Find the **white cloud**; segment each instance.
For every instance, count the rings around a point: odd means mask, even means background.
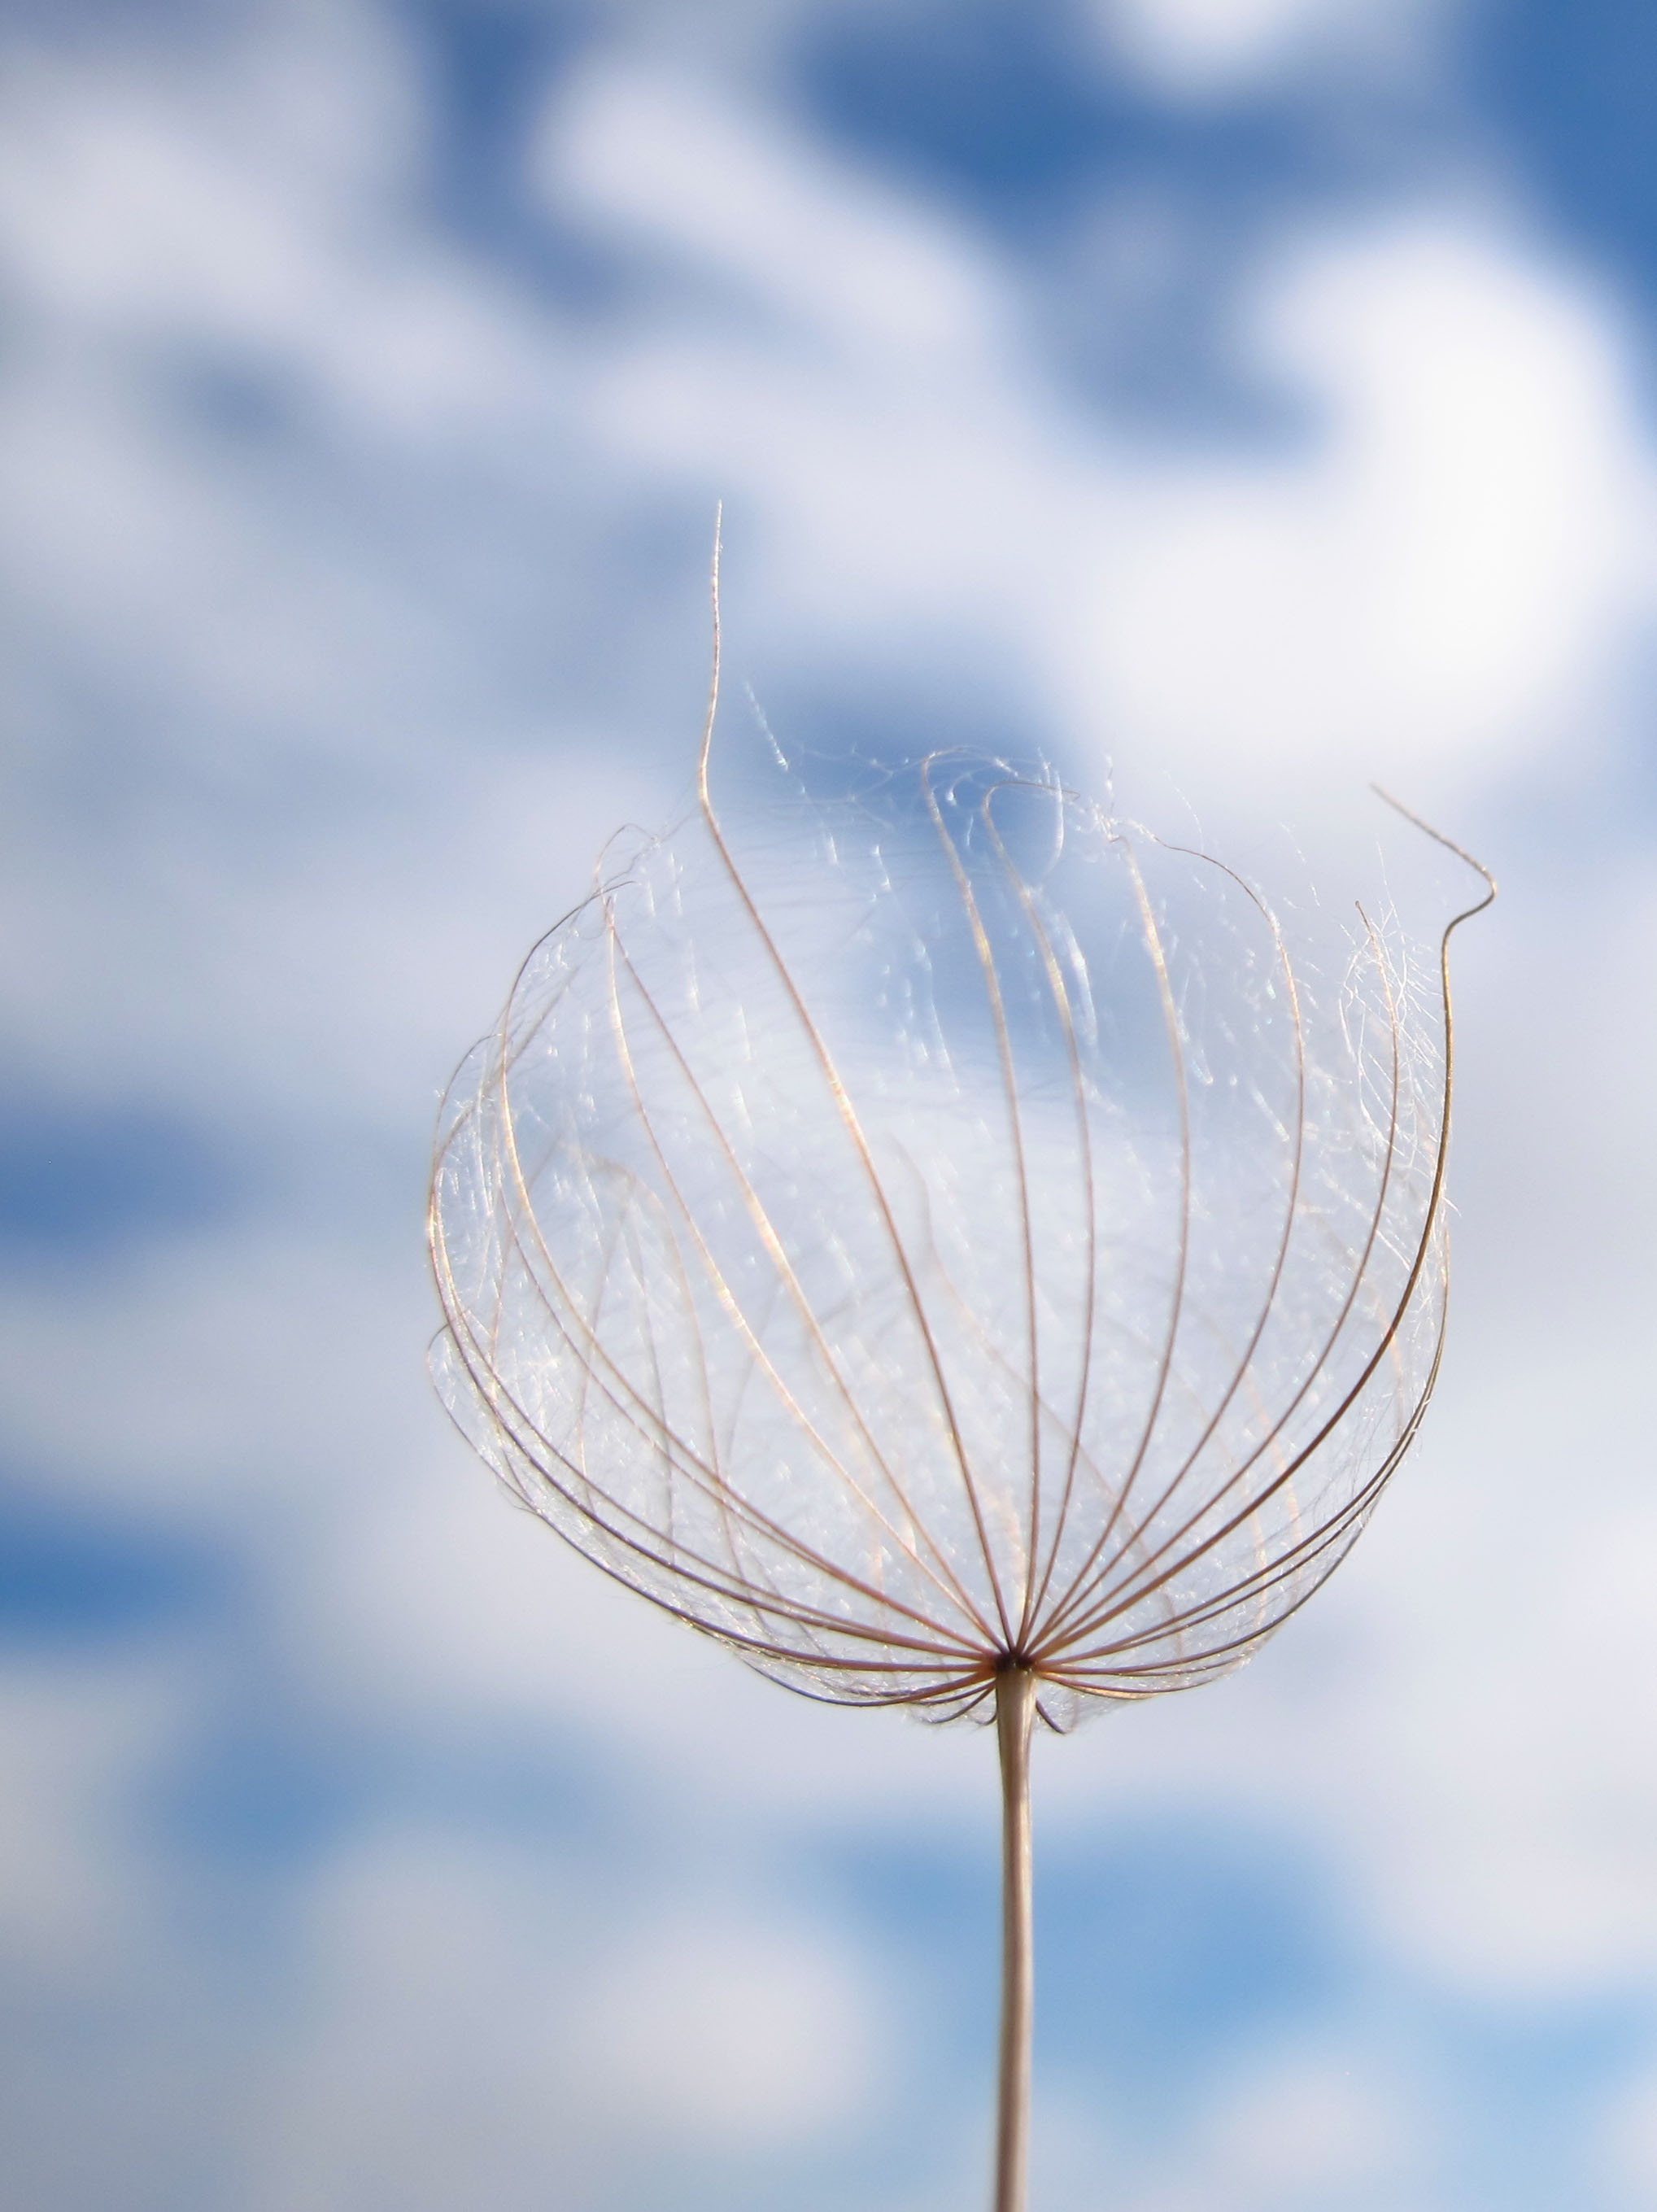
[[[1398,2085],[1387,2080],[1371,2050],[1272,2051],[1226,2084],[1205,2114],[1200,2133],[1214,2187],[1245,2203],[1276,2206],[1326,2204],[1384,2182],[1401,2192],[1420,2149],[1421,2120]]]
[[[501,1842],[468,1829],[464,1807],[453,1825],[379,1823],[344,1838],[319,1856],[282,1899],[281,1951],[229,2004],[181,1946],[146,1954],[149,1972],[197,1983],[198,2016],[153,2023],[143,2086],[184,2136],[146,2171],[204,2172],[225,2197],[269,2212],[302,2203],[333,2212],[385,2202],[430,2212],[480,2196],[513,2212],[548,2203],[650,2201],[667,2175],[719,2156],[773,2157],[861,2118],[880,2045],[863,1964],[826,1931],[793,1918],[776,1919],[725,1887],[671,1917],[637,1910],[646,1862],[607,1866],[592,1855]],[[119,2160],[135,2118],[123,2108],[113,2136],[99,2138],[84,2187],[118,2191]],[[190,2101],[210,2083],[213,2111],[194,2116]],[[222,2073],[215,2039],[241,2062]],[[20,2147],[34,2157],[33,2128]]]
[[[1657,2197],[1657,2073],[1647,2069],[1621,2087],[1607,2101],[1599,2117],[1598,2148],[1599,2176],[1610,2188],[1612,2203],[1635,2208],[1648,2206]]]
[[[1093,9],[1111,57],[1166,96],[1209,100],[1247,91],[1298,64],[1411,59],[1435,19],[1448,10],[1447,0],[1093,0]]]
[[[857,2118],[875,2080],[877,2046],[871,1995],[849,1960],[814,1932],[767,1927],[756,1915],[724,1922],[699,1915],[637,1929],[622,1953],[599,1959],[586,1991],[575,2002],[570,2064],[579,2094],[600,2101],[616,2125],[729,2147],[763,2146],[816,2135]]]
[[[552,327],[481,271],[403,219],[406,196],[419,169],[427,122],[410,56],[377,9],[355,6],[244,18],[235,38],[207,39],[183,65],[163,70],[142,52],[111,51],[87,67],[23,56],[8,74],[0,171],[0,241],[40,311],[127,344],[215,343],[324,386],[328,401],[347,406],[356,436],[461,434],[507,403],[532,408],[548,372]]]
[[[0,1948],[15,1985],[49,1981],[62,1995],[98,1993],[149,1958],[160,1891],[154,1862],[135,1847],[129,1821],[136,1788],[178,1742],[191,1714],[190,1685],[177,1654],[147,1654],[139,1664],[124,1654],[13,1659],[0,1670]]]
[[[679,276],[722,283],[764,313],[772,326],[756,334],[762,344],[793,348],[807,334],[845,366],[869,357],[886,370],[904,358],[916,378],[964,370],[996,339],[1006,305],[988,260],[940,221],[806,145],[753,106],[719,99],[695,84],[616,58],[593,64],[561,88],[539,125],[531,173],[551,209],[606,228],[619,242],[673,259]]]
[[[362,1836],[321,1863],[290,1924],[284,2034],[236,2115],[227,2179],[240,2202],[271,2212],[304,2203],[334,2212],[386,2200],[429,2212],[475,2196],[524,2212],[573,2185],[578,2203],[587,2182],[592,2140],[561,2080],[557,2022],[569,1999],[571,1975],[559,1958],[546,1899],[568,1868],[509,1849],[391,1827]]]
[[[968,651],[987,669],[1019,670],[1036,709],[1083,744],[1105,729],[1120,758],[1158,763],[1193,787],[1361,784],[1379,773],[1432,799],[1557,745],[1587,696],[1606,697],[1648,599],[1652,477],[1624,336],[1602,299],[1470,200],[1284,239],[1248,297],[1235,337],[1246,364],[1305,398],[1313,421],[1305,445],[1223,462],[1166,458],[1078,423],[1017,350],[1015,315],[944,217],[791,146],[751,115],[614,65],[576,82],[546,126],[567,211],[628,232],[675,263],[737,280],[776,325],[670,312],[627,334],[594,391],[596,427],[628,464],[727,491],[736,574],[745,532],[760,531],[764,574],[732,616],[798,653],[853,650],[866,661]]]
[[[1071,681],[1105,693],[1146,752],[1164,748],[1197,781],[1316,771],[1319,788],[1379,775],[1435,800],[1557,747],[1590,699],[1605,696],[1648,605],[1653,480],[1620,333],[1592,295],[1483,222],[1436,213],[1385,228],[1308,240],[1270,273],[1249,313],[1259,359],[1312,404],[1319,430],[1304,455],[1138,478],[1126,528],[1099,532],[1093,665]]]
[[[1351,2038],[1339,2027],[1319,2043],[1285,2042],[1270,2029],[1256,2030],[1211,2077],[1189,2079],[1179,2126],[1150,2137],[1132,2124],[1130,2094],[1107,2079],[1089,2084],[1076,2073],[1063,2091],[1037,2081],[1032,2197],[1083,2212],[1098,2202],[1102,2189],[1127,2212],[1199,2212],[1217,2204],[1242,2212],[1283,2212],[1429,2201],[1429,2175],[1442,2126],[1431,2085],[1410,2078],[1408,2053],[1384,2034]]]

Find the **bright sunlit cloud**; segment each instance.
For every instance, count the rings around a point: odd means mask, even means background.
[[[1414,58],[1436,21],[1449,13],[1455,0],[1090,0],[1108,52],[1154,88],[1178,98],[1210,100],[1259,88],[1287,64]]]
[[[1654,481],[1621,333],[1592,292],[1484,222],[1437,213],[1394,226],[1291,241],[1251,307],[1247,342],[1309,410],[1305,453],[1140,479],[1100,593],[1103,631],[1097,681],[1112,686],[1131,730],[1209,771],[1229,751],[1253,774],[1274,761],[1405,785],[1431,801],[1578,738],[1585,699],[1605,696],[1650,612]]]

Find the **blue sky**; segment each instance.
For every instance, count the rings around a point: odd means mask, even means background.
[[[436,1093],[613,829],[670,819],[687,787],[706,675],[707,545],[724,498],[730,662],[781,732],[818,745],[970,741],[1048,754],[1077,783],[1348,892],[1375,874],[1374,778],[1489,858],[1504,899],[1463,954],[1452,1348],[1428,1435],[1354,1557],[1310,1611],[1234,1681],[1040,1747],[1036,2212],[1455,2212],[1657,2205],[1657,1498],[1642,1376],[1652,1334],[1654,801],[1657,27],[1634,5],[1458,0],[611,1],[610,5],[62,5],[0,10],[0,535],[7,763],[0,1109],[0,1328],[10,1411],[0,1470],[0,2095],[18,2198],[39,2212],[447,2212],[462,2205],[943,2209],[983,2194],[994,2002],[994,1775],[984,1738],[807,1706],[614,1590],[498,1500],[430,1399],[421,1212]]]

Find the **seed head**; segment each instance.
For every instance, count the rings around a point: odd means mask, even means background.
[[[1442,1343],[1451,1031],[1444,963],[1360,913],[1332,981],[1308,970],[1260,894],[1219,860],[1164,842],[1035,772],[988,757],[939,752],[814,793],[778,757],[737,812],[713,803],[705,740],[695,806],[672,833],[605,858],[590,897],[530,953],[496,1027],[461,1066],[443,1108],[432,1198],[431,1245],[445,1317],[435,1372],[454,1419],[518,1498],[605,1571],[792,1688],[829,1700],[908,1705],[935,1719],[989,1711],[998,1671],[1027,1667],[1052,1726],[1114,1702],[1193,1686],[1239,1665],[1310,1595],[1346,1552],[1417,1432]]]

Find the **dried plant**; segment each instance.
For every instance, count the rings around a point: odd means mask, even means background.
[[[809,1696],[997,1720],[1004,1790],[1004,1993],[995,2196],[997,2212],[1023,2208],[1032,2017],[1029,1758],[1034,1718],[1063,1729],[1089,1710],[1205,1682],[1241,1663],[1321,1583],[1356,1537],[1423,1419],[1442,1349],[1452,1040],[1446,955],[1456,915],[1431,957],[1361,915],[1345,972],[1315,991],[1274,915],[1241,875],[998,761],[940,753],[812,799],[780,759],[739,839],[709,789],[719,639],[693,814],[603,872],[591,897],[530,953],[498,1024],[458,1073],[440,1125],[430,1231],[446,1323],[435,1359],[441,1391],[463,1431],[520,1501],[616,1578]]]

